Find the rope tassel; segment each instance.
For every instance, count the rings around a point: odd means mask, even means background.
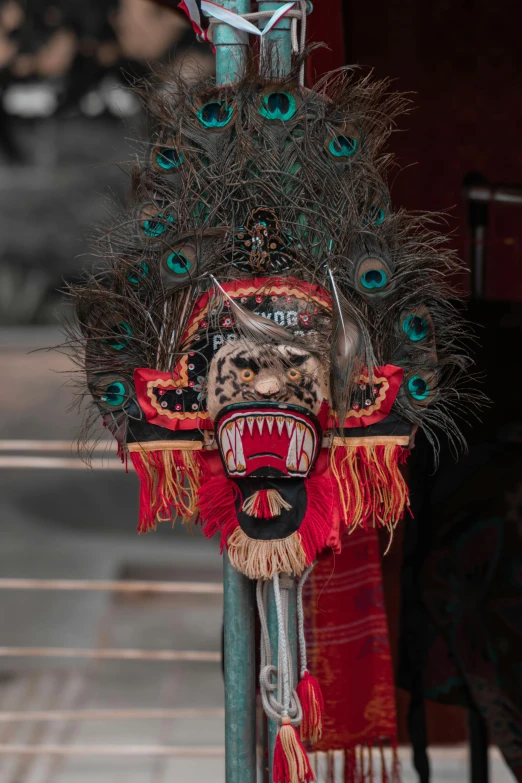
[[[280,515],[282,510],[290,510],[292,507],[281,495],[277,489],[262,489],[257,491],[243,502],[242,506],[242,510],[250,516],[260,519],[271,519]]]
[[[307,754],[302,744],[297,731],[292,725],[289,717],[284,715],[276,740],[273,763],[273,777],[274,783],[309,783],[315,779]]]
[[[315,743],[322,737],[324,705],[324,699],[317,679],[306,670],[298,684],[296,690],[303,712],[303,719],[300,727],[301,739],[311,743]]]

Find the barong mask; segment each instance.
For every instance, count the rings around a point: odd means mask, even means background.
[[[461,437],[452,417],[474,402],[458,386],[468,367],[460,346],[464,330],[449,297],[448,278],[458,267],[443,238],[432,230],[433,217],[392,210],[385,178],[391,159],[381,150],[405,101],[389,91],[387,81],[373,82],[348,68],[327,76],[311,90],[299,86],[298,70],[283,79],[262,78],[253,62],[240,82],[220,89],[209,83],[187,84],[174,75],[161,89],[147,88],[148,108],[158,125],[142,166],[134,170],[130,203],[101,237],[98,253],[105,265],[72,291],[78,316],[77,358],[94,404],[87,416],[86,433],[97,412],[118,443],[122,458],[130,457],[141,482],[138,531],[152,531],[160,521],[199,521],[206,536],[219,535],[234,568],[258,582],[258,603],[263,618],[264,581],[272,579],[278,591],[280,575],[303,579],[324,550],[340,551],[342,531],[381,525],[392,531],[408,507],[408,491],[400,469],[419,426],[434,443],[439,428],[457,443]],[[320,691],[304,666],[298,691],[305,717],[284,707],[280,727],[300,726],[304,740],[320,736]],[[278,780],[310,780],[308,768],[301,757],[299,775],[289,778],[280,767]]]

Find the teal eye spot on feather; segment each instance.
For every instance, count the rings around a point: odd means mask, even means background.
[[[132,285],[137,286],[141,284],[145,278],[149,275],[150,269],[148,264],[144,260],[134,268],[127,273],[127,279]]]
[[[297,104],[294,96],[286,92],[271,92],[263,96],[259,109],[259,113],[266,119],[271,120],[288,121],[294,116],[297,110]]]
[[[192,266],[191,262],[183,253],[177,252],[171,252],[166,258],[165,262],[168,269],[175,275],[187,275]]]
[[[217,101],[204,104],[197,112],[197,116],[203,126],[207,128],[221,128],[226,126],[232,118],[233,112],[233,107],[225,105]]]
[[[386,217],[386,213],[383,207],[376,207],[371,210],[371,219],[372,225],[376,226],[380,226],[384,221]]]
[[[174,219],[172,215],[165,215],[162,213],[158,213],[157,216],[149,216],[144,219],[142,223],[142,229],[144,234],[149,238],[159,238],[165,231],[167,229],[168,223],[173,223]]]
[[[127,348],[132,337],[132,330],[129,324],[125,321],[120,321],[112,326],[109,331],[111,335],[103,339],[103,343],[113,350],[118,351],[122,351]]]
[[[174,147],[164,147],[158,149],[155,154],[155,162],[159,168],[168,171],[178,168],[184,162],[184,156]]]
[[[429,331],[429,325],[427,319],[426,319],[419,315],[413,314],[409,314],[402,322],[401,326],[402,330],[410,341],[417,342],[423,340],[427,335]]]
[[[425,401],[430,395],[430,388],[427,381],[419,375],[413,375],[408,381],[408,391],[413,398],[418,401]]]
[[[391,287],[392,277],[391,271],[383,260],[377,257],[366,257],[360,263],[357,269],[356,280],[359,290],[366,295],[377,295],[387,293]]]
[[[374,269],[363,273],[360,278],[361,284],[364,288],[370,290],[377,289],[381,289],[386,286],[388,279],[386,272],[384,270]]]
[[[328,150],[335,158],[348,158],[353,156],[357,151],[359,144],[357,138],[344,135],[337,135],[331,139],[328,145]]]
[[[111,407],[118,408],[122,407],[125,401],[125,396],[126,392],[124,384],[118,381],[116,381],[109,384],[105,389],[100,398],[102,402]]]

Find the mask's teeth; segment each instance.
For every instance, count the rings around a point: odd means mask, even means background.
[[[300,454],[302,450],[303,442],[306,431],[306,428],[304,424],[297,421],[295,430],[297,441],[297,446],[298,454]]]
[[[272,434],[272,431],[274,422],[274,418],[273,416],[270,416],[266,417],[266,423],[268,428],[269,434]]]
[[[248,416],[246,420],[250,434],[252,435],[253,431],[254,421],[254,417],[252,416]]]
[[[303,450],[306,454],[309,463],[311,462],[313,454],[314,444],[313,438],[311,432],[307,427],[305,437],[303,443]]]
[[[222,451],[228,471],[232,473],[236,471],[236,464],[233,446],[232,445],[232,429],[228,423],[221,431],[220,438]]]
[[[276,419],[278,431],[279,435],[281,435],[283,429],[284,423],[284,417],[280,416],[277,416]]]
[[[285,422],[286,424],[287,432],[289,438],[291,436],[294,429],[295,424],[294,420],[290,418],[286,418]]]
[[[263,430],[264,418],[262,417],[256,417],[257,427],[258,425],[259,434],[262,435]]]
[[[239,430],[240,435],[242,436],[244,431],[245,419],[243,418],[237,418],[236,420],[236,424]]]
[[[303,452],[300,459],[299,466],[299,472],[301,473],[305,473],[308,471],[309,465],[309,461],[306,454]]]
[[[246,471],[246,462],[243,449],[241,434],[241,429],[238,422],[236,422],[235,433],[235,450],[236,472],[240,473]]]
[[[290,440],[286,463],[286,466],[289,472],[293,473],[297,472],[297,438],[296,431],[294,428],[294,432]]]

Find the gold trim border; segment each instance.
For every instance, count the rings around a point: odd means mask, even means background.
[[[191,451],[198,451],[203,449],[203,442],[188,440],[169,441],[157,440],[159,441],[136,442],[128,444],[128,452],[135,452],[168,451],[176,451],[180,450]]]

